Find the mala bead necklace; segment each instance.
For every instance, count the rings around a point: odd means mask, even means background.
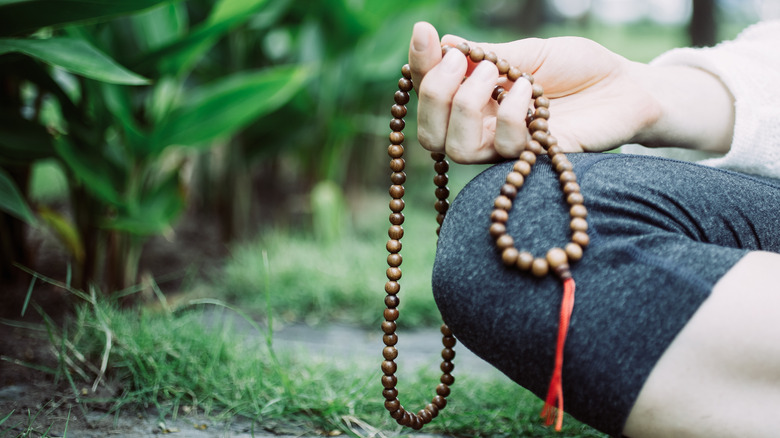
[[[562,370],[564,345],[573,308],[575,287],[569,263],[580,260],[589,241],[584,200],[571,163],[549,131],[549,99],[543,96],[543,88],[534,82],[534,78],[493,53],[462,43],[455,47],[442,46],[443,53],[455,48],[475,63],[486,61],[494,63],[500,74],[512,83],[520,79],[528,80],[532,86],[533,109],[529,109],[526,120],[531,139],[501,186],[490,216],[491,224],[488,231],[494,240],[503,265],[540,278],[552,274],[562,282],[563,290],[553,372],[542,413],[547,425],[555,424],[555,430],[562,428],[563,411]],[[413,88],[410,66],[404,65],[398,84],[399,90],[395,93],[392,114],[389,154],[391,174],[389,240],[386,247],[389,252],[384,317],[382,325],[384,343],[382,369],[382,382],[385,407],[399,424],[417,429],[430,422],[446,405],[454,379],[452,375],[456,340],[446,323],[441,326],[443,344],[440,382],[430,403],[415,414],[402,406],[398,396],[395,359],[398,355],[396,330],[397,326],[402,257],[400,253],[403,234],[404,183],[406,179],[403,143],[406,109]],[[514,200],[537,160],[537,156],[544,153],[548,155],[559,179],[562,193],[569,207],[571,239],[565,246],[552,248],[542,257],[517,247],[506,226]],[[437,236],[449,207],[448,171],[449,165],[443,153],[432,153],[436,174],[434,178],[438,227]],[[498,84],[491,95],[499,105],[508,92]]]

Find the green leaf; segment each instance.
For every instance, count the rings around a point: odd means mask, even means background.
[[[76,181],[83,183],[89,191],[105,202],[118,206],[123,204],[121,192],[124,171],[111,164],[112,161],[103,157],[96,151],[84,151],[72,144],[64,135],[55,144],[55,148],[59,156],[70,169]]]
[[[42,125],[23,118],[14,113],[0,112],[0,163],[13,164],[26,164],[36,160],[53,156],[54,152],[52,137]]]
[[[0,55],[7,53],[16,52],[31,56],[49,64],[61,67],[73,73],[104,82],[131,85],[146,84],[150,81],[126,69],[83,39],[71,38],[50,38],[48,39],[0,39]]]
[[[246,0],[242,1],[230,0],[220,0],[214,7],[209,17],[185,36],[144,55],[133,65],[134,69],[144,72],[156,72],[161,75],[167,74],[177,76],[190,70],[195,61],[201,57],[219,38],[248,19],[256,12],[266,4],[268,0]]]
[[[4,211],[30,224],[36,224],[36,219],[30,208],[16,185],[8,174],[2,169],[0,169],[0,210]]]
[[[171,2],[170,0],[27,0],[0,1],[0,35],[12,36],[32,33],[43,27],[58,26],[71,23],[100,21],[143,10],[161,3]]]
[[[146,191],[137,199],[135,208],[120,210],[119,214],[114,218],[105,222],[102,226],[115,230],[124,231],[137,235],[153,235],[170,229],[172,223],[182,210],[185,204],[184,192],[180,184],[178,172],[173,172],[156,186]]]
[[[77,263],[83,263],[85,256],[85,250],[83,242],[75,225],[65,216],[53,210],[43,207],[39,212],[42,220],[57,237],[73,257]]]
[[[303,85],[310,75],[309,70],[301,66],[286,66],[251,72],[244,72],[230,76],[194,90],[169,116],[152,137],[156,150],[160,151],[168,145],[197,145],[216,138],[231,136],[258,118],[284,105]]]

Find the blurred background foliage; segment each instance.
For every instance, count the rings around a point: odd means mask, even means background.
[[[358,233],[367,213],[384,228],[386,213],[374,215],[367,198],[384,200],[387,173],[385,151],[392,92],[405,59],[413,23],[422,20],[431,22],[443,33],[455,33],[476,41],[503,41],[529,36],[582,35],[632,59],[643,62],[674,46],[714,44],[767,13],[762,2],[699,0],[523,0],[409,0],[389,2],[374,0],[155,0],[95,1],[0,0],[0,275],[5,283],[21,275],[18,265],[40,268],[41,249],[31,237],[40,234],[55,237],[65,256],[54,271],[79,288],[94,284],[106,291],[118,291],[137,283],[144,249],[152,237],[173,240],[182,218],[191,218],[197,224],[216,223],[201,233],[218,234],[222,244],[244,241],[271,226],[308,230],[317,242],[331,242]],[[424,153],[415,149],[410,156],[411,173],[429,166]],[[433,196],[422,189],[409,195],[424,204]],[[428,186],[427,170],[420,170],[426,179],[410,178],[409,186]],[[413,110],[407,120],[409,133],[415,130]]]

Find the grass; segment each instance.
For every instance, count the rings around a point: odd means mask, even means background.
[[[327,355],[313,355],[291,350],[276,350],[266,337],[270,329],[260,327],[237,310],[216,300],[198,300],[169,312],[141,309],[129,311],[107,301],[94,298],[79,306],[67,330],[59,331],[49,326],[52,343],[61,346],[59,377],[70,382],[84,410],[95,404],[110,405],[109,413],[152,407],[157,409],[161,419],[172,418],[194,411],[218,420],[247,423],[258,429],[289,433],[291,426],[300,434],[345,434],[351,436],[371,436],[372,431],[402,432],[383,409],[378,361],[373,357],[348,357],[338,361]],[[540,400],[503,378],[485,378],[478,376],[458,376],[447,408],[438,419],[426,427],[426,432],[463,437],[511,437],[521,436],[598,437],[602,435],[570,418],[566,421],[563,433],[559,434],[543,426],[539,418]],[[435,364],[406,374],[399,387],[406,405],[414,409],[432,396],[438,377]],[[82,388],[90,385],[121,388],[121,395],[107,399],[84,395]]]

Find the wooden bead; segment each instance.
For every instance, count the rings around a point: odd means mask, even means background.
[[[405,190],[404,191],[404,186],[400,185],[391,185],[389,191],[390,196],[397,199],[403,197]]]
[[[505,248],[502,252],[501,256],[502,258],[502,262],[507,266],[514,266],[517,260],[519,253],[517,249],[513,247],[508,247],[510,248]]]
[[[581,247],[586,247],[590,243],[590,239],[589,237],[585,232],[581,231],[577,231],[572,234],[572,239],[571,237],[572,242],[577,244]]]
[[[575,172],[569,171],[564,171],[560,173],[559,177],[559,181],[563,184],[570,182],[576,182],[577,180],[576,174],[573,173]]]
[[[389,217],[389,220],[392,225],[402,225],[404,221],[404,215],[401,213],[391,213]]]
[[[391,114],[396,118],[400,119],[406,116],[407,112],[406,106],[395,104],[391,107]]]
[[[511,81],[517,81],[521,77],[523,72],[519,68],[515,67],[510,67],[507,73],[507,78]]]
[[[400,300],[397,295],[386,295],[384,300],[386,307],[391,308],[396,308],[400,304]]]
[[[387,278],[391,281],[398,281],[402,277],[402,273],[400,269],[397,267],[390,267],[386,270],[386,274]]]
[[[503,223],[497,222],[492,222],[489,228],[489,234],[495,239],[502,235],[506,233],[506,227]]]
[[[417,415],[420,420],[421,420],[423,424],[427,424],[431,422],[433,418],[431,412],[425,409],[421,409],[418,413]]]
[[[392,400],[397,398],[398,394],[398,393],[397,389],[393,388],[384,388],[382,392],[383,396],[388,400]]]
[[[404,147],[398,144],[392,144],[388,146],[388,155],[392,158],[397,159],[395,158],[400,158],[403,156],[404,152]]]
[[[490,97],[496,100],[497,100],[499,95],[505,91],[505,89],[504,88],[500,86],[496,86],[493,91]]]
[[[383,350],[383,357],[387,360],[394,360],[398,357],[398,352],[396,348],[391,346],[386,346]]]
[[[563,249],[555,247],[549,250],[546,255],[546,259],[550,267],[554,269],[558,267],[563,265],[568,264],[568,257],[566,253]]]
[[[400,241],[401,240],[394,239],[387,241],[386,247],[388,251],[389,252],[393,253],[398,252],[402,249],[402,245]]]
[[[434,396],[432,400],[432,404],[433,404],[439,408],[440,410],[445,408],[447,403],[446,399],[443,397],[436,395],[438,396]]]
[[[578,261],[582,258],[583,254],[582,246],[581,248],[577,243],[570,242],[563,248],[566,252],[568,259],[574,262]]]
[[[536,99],[540,97],[544,94],[543,88],[538,84],[533,84],[532,87],[532,99]]]
[[[558,144],[557,138],[552,135],[549,135],[547,142],[548,149],[554,146],[557,146]],[[561,150],[559,151],[555,152],[557,153],[562,153],[563,151]]]
[[[437,407],[431,403],[429,403],[426,407],[425,409],[430,412],[430,413],[433,419],[434,418],[438,416],[439,411],[438,407]]]
[[[520,165],[518,171],[518,163],[515,163],[514,171],[508,173],[506,179],[506,183],[518,189],[522,187],[525,181],[524,172],[530,173],[530,165]],[[510,209],[511,207],[511,200],[510,202]],[[509,210],[509,208],[506,209]]]
[[[584,202],[584,198],[582,194],[579,192],[576,192],[569,194],[566,199],[567,201],[570,205],[581,204]]]
[[[405,162],[403,158],[395,158],[391,160],[390,165],[391,170],[395,172],[401,172],[403,171],[405,166]]]
[[[395,322],[389,321],[383,321],[381,325],[383,332],[389,335],[390,334],[394,334],[396,330],[397,327]]]
[[[402,131],[405,127],[405,122],[403,119],[399,118],[393,118],[390,123],[390,127],[392,131]]]
[[[430,155],[433,160],[437,162],[444,161],[446,160],[446,156],[444,153],[438,152],[431,152],[431,154]]]
[[[448,188],[446,187],[437,187],[435,191],[435,195],[437,199],[442,200],[446,200],[449,196],[450,193]]]
[[[439,395],[443,397],[448,397],[450,394],[450,390],[448,385],[443,384],[439,384],[436,388],[436,393]]]
[[[387,375],[389,375],[394,374],[397,370],[397,366],[394,361],[388,360],[386,360],[382,362],[381,367],[382,371]]]
[[[540,96],[534,99],[534,107],[537,108],[543,107],[545,108],[549,108],[550,104],[550,102],[548,98],[544,96]]]
[[[551,161],[552,165],[556,167],[561,164],[564,163],[568,162],[570,163],[568,159],[565,155],[566,154],[558,154],[551,157]]]
[[[576,218],[583,218],[587,217],[587,211],[586,207],[582,204],[575,204],[570,207],[570,216]]]
[[[450,348],[444,348],[441,353],[441,356],[443,360],[452,361],[454,358],[456,354],[454,349]]]
[[[469,56],[470,49],[469,45],[465,42],[462,42],[455,46],[456,50],[457,49],[465,56]]]
[[[386,400],[384,403],[385,408],[390,412],[394,412],[398,410],[399,409],[401,405],[399,400],[398,399],[394,399],[392,400]]]
[[[518,190],[517,186],[511,183],[505,183],[507,184],[503,184],[500,190],[501,195],[502,195],[510,199],[510,200],[515,198],[518,192]]]
[[[539,277],[543,277],[547,275],[549,271],[549,265],[546,259],[542,258],[535,258],[531,266],[531,272],[534,276]]]
[[[500,75],[506,75],[511,67],[508,61],[504,59],[498,59],[496,63],[496,66]]]
[[[396,345],[398,339],[396,334],[392,333],[391,334],[387,334],[383,335],[383,341],[385,345],[390,346]],[[394,388],[395,385],[390,386]]]
[[[512,207],[512,200],[507,197],[503,195],[499,195],[494,201],[494,208],[498,208],[509,211]]]
[[[397,294],[400,290],[400,284],[396,281],[389,281],[385,283],[385,289],[386,293],[391,294]]]
[[[450,386],[454,384],[455,378],[451,374],[447,373],[446,373],[441,376],[440,381],[440,382]]]
[[[534,77],[528,73],[524,72],[521,75],[522,78],[526,80],[532,85],[534,84]]]
[[[442,225],[445,217],[445,215],[440,213],[441,214],[438,214],[436,219],[438,224],[441,225]]]
[[[401,72],[403,77],[407,79],[411,79],[412,75],[411,74],[411,69],[409,65],[410,64],[406,64],[402,67]]]
[[[392,199],[389,204],[390,210],[397,213],[402,211],[404,208],[405,204],[403,200],[401,199]]]
[[[390,238],[395,240],[399,240],[403,237],[404,231],[402,226],[394,225],[393,225],[389,227],[388,234]]]
[[[540,107],[535,109],[533,116],[536,119],[549,119],[550,115],[550,112],[548,108],[542,107]]]
[[[453,336],[453,334],[450,328],[449,328],[447,324],[442,324],[440,327],[440,331],[443,336],[448,337]]]
[[[483,49],[479,47],[476,47],[470,50],[469,56],[471,60],[472,61],[476,63],[481,62],[485,57],[485,53]]]
[[[497,54],[496,53],[491,51],[486,51],[488,52],[485,52],[484,60],[491,62],[491,63],[496,64],[498,60]]]
[[[497,103],[501,104],[506,97],[508,93],[507,91],[502,91],[497,97],[496,99]]]
[[[442,361],[441,365],[440,363],[440,368],[443,373],[450,374],[454,369],[454,364],[450,361]]]
[[[435,175],[433,180],[435,185],[438,187],[445,187],[448,183],[448,179],[447,175],[443,174],[439,174]]]
[[[567,159],[563,159],[565,160],[559,160],[559,161],[555,166],[556,171],[560,173],[560,172],[569,171],[573,170],[573,167],[572,163]],[[566,156],[564,155],[560,155],[564,157]]]
[[[506,223],[508,220],[508,213],[506,210],[500,209],[494,209],[492,213],[491,214],[491,221],[493,222]]]
[[[548,154],[552,157],[560,155],[564,155],[563,152],[562,148],[556,144],[554,143],[558,141],[553,139],[555,138],[549,135],[547,145],[547,150]]]
[[[523,271],[528,271],[532,265],[534,260],[534,256],[530,252],[524,251],[519,253],[516,263],[517,268]]]
[[[587,222],[584,218],[579,217],[575,217],[571,219],[570,223],[570,227],[573,232],[583,232],[587,231],[588,227],[588,223]]]
[[[395,145],[399,145],[403,143],[404,139],[404,134],[401,132],[391,132],[389,136],[390,142]]]
[[[564,194],[568,195],[572,193],[577,193],[581,192],[579,184],[575,182],[569,182],[564,185],[562,189],[564,193]]]
[[[528,160],[524,159],[520,159],[514,163],[513,170],[514,172],[519,174],[524,177],[529,175],[531,171],[531,164]],[[535,156],[534,159],[535,161]]]
[[[395,103],[401,105],[405,105],[409,102],[410,98],[409,93],[404,91],[398,90],[400,91],[396,91],[394,95],[394,99]]]
[[[407,92],[411,90],[413,88],[413,84],[411,80],[406,78],[403,78],[399,79],[398,84],[399,90]]]
[[[405,183],[406,179],[406,175],[405,172],[393,172],[391,175],[391,180],[392,184],[400,185]]]
[[[451,336],[443,335],[442,339],[442,343],[445,347],[449,348],[453,348],[456,344],[457,342],[455,337]]]
[[[441,214],[445,214],[448,210],[449,206],[449,202],[446,200],[439,199],[434,205],[436,211]]]
[[[387,262],[390,267],[397,267],[401,265],[402,263],[402,257],[401,255],[397,253],[392,253],[394,254],[389,254],[387,257]]]
[[[549,127],[548,121],[542,118],[539,118],[534,120],[529,124],[528,128],[532,131],[541,131],[545,132],[548,131]]]
[[[496,245],[498,249],[502,251],[508,248],[512,248],[514,245],[514,240],[511,236],[507,234],[503,234],[496,239]]]
[[[542,131],[536,130],[538,131],[534,131],[531,135],[533,140],[537,141],[543,148],[547,148],[547,143],[549,136],[549,134],[543,131]]]

